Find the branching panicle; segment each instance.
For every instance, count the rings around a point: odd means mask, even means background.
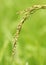
[[[32,11],[40,9],[46,9],[46,5],[35,5],[31,7],[19,12],[20,14],[24,13],[25,15],[24,14],[23,18],[18,25],[16,33],[13,44],[15,44],[13,46],[12,53],[13,57],[15,54],[16,46],[18,38],[19,35],[23,24],[29,16],[31,12],[32,14],[32,12],[35,13]]]

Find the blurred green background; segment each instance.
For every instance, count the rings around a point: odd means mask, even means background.
[[[32,6],[32,5],[39,4],[46,4],[46,0],[0,0],[0,65],[46,65],[46,9],[42,10],[44,9],[39,10],[29,17],[28,20],[26,20],[22,28],[21,33],[18,40],[16,50],[16,55],[14,60],[14,64],[12,64],[11,59],[10,60],[11,56],[12,50],[13,37],[16,32],[16,28],[19,22],[22,17],[20,15],[16,14],[17,12],[25,9]]]

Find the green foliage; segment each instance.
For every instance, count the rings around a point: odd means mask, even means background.
[[[35,13],[28,18],[28,21],[27,19],[23,25],[21,32],[21,33],[18,40],[16,49],[16,53],[15,58],[13,62],[11,62],[11,57],[12,51],[13,39],[14,35],[16,32],[16,28],[19,22],[22,17],[16,13],[19,12],[17,11],[24,10],[26,8],[30,7],[35,4],[46,4],[46,0],[28,0],[30,1],[26,0],[0,0],[0,65],[46,65],[46,8],[44,11],[43,9],[41,10],[36,11]]]

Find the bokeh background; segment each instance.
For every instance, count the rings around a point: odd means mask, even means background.
[[[20,20],[21,18],[22,20],[22,16],[18,14],[16,14],[17,12],[25,9],[32,6],[32,5],[39,4],[46,4],[46,0],[0,0],[0,65],[46,65],[46,9],[42,10],[44,9],[39,10],[29,17],[25,22],[22,28],[21,33],[18,40],[16,47],[16,53],[14,61],[14,63],[11,62],[11,58],[12,50],[13,40],[12,42],[15,32],[16,34],[16,28]]]

